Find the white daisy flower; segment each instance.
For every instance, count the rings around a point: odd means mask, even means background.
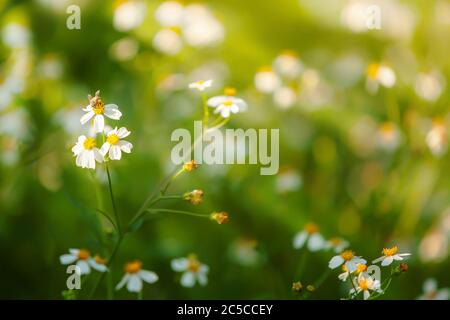
[[[128,292],[141,292],[143,285],[142,280],[150,284],[155,283],[158,279],[158,275],[152,271],[142,270],[142,261],[136,260],[126,264],[124,270],[125,274],[121,281],[116,285],[116,290],[120,290],[126,283]]]
[[[281,83],[281,81],[277,74],[274,73],[271,67],[263,66],[265,67],[261,67],[255,75],[254,79],[254,83],[257,90],[263,93],[271,93],[273,92],[280,87]]]
[[[372,263],[377,263],[381,261],[381,265],[384,266],[388,266],[395,260],[400,261],[404,259],[402,258],[408,256],[412,255],[410,253],[406,253],[398,254],[398,247],[396,246],[391,247],[393,248],[384,248],[382,251],[383,256],[380,257],[372,261]]]
[[[119,128],[118,130],[117,127],[107,132],[106,137],[106,142],[101,146],[100,153],[105,157],[109,150],[109,159],[114,160],[120,160],[122,155],[122,151],[126,153],[130,153],[133,146],[129,141],[120,140],[130,135],[131,132],[124,127]]]
[[[438,289],[438,287],[436,279],[429,278],[424,282],[423,289],[424,293],[417,298],[419,300],[449,300],[450,298],[450,288],[446,288]]]
[[[347,240],[337,237],[335,237],[328,240],[325,246],[325,248],[329,249],[333,249],[336,253],[340,253],[349,246],[349,242]]]
[[[369,91],[374,92],[378,91],[378,86],[380,85],[387,88],[390,88],[394,86],[396,81],[396,76],[394,71],[388,66],[376,63],[370,63],[367,69],[367,87]]]
[[[104,116],[114,120],[119,120],[123,114],[119,110],[117,105],[113,104],[109,104],[105,105],[102,100],[100,96],[100,91],[96,91],[94,98],[88,95],[89,102],[90,101],[89,105],[82,109],[87,113],[82,116],[80,120],[81,124],[84,124],[93,118],[93,124],[95,132],[103,132],[105,124]]]
[[[205,286],[208,282],[207,275],[209,271],[209,267],[207,265],[203,264],[197,259],[196,255],[190,255],[186,258],[178,258],[171,261],[171,266],[174,271],[179,272],[183,272],[180,282],[182,286],[190,288],[194,286],[197,281],[201,286]]]
[[[344,264],[347,269],[350,273],[356,271],[357,269],[357,264],[366,264],[366,260],[363,259],[359,256],[355,256],[354,252],[350,250],[345,250],[339,255],[334,256],[329,262],[329,268],[334,269]]]
[[[355,284],[356,288],[356,292],[354,288],[350,289],[350,294],[358,294],[363,291],[364,300],[366,300],[370,298],[371,291],[380,293],[382,292],[381,288],[381,284],[379,280],[375,280],[369,276],[366,276],[361,273],[358,277],[358,278]]]
[[[78,139],[77,143],[72,149],[72,151],[76,157],[76,165],[79,167],[86,168],[95,169],[95,161],[102,163],[104,159],[98,148],[96,148],[96,139],[82,135]]]
[[[207,102],[208,106],[212,107],[217,109],[213,113],[219,113],[224,118],[228,118],[231,113],[237,114],[236,113],[246,110],[247,106],[246,102],[243,100],[234,96],[237,91],[233,88],[225,88],[224,95],[212,97]]]
[[[209,80],[203,81],[204,80],[199,80],[195,82],[189,84],[189,88],[194,89],[196,89],[200,91],[204,91],[207,88],[211,87],[213,80]]]
[[[91,270],[91,267],[96,270],[100,272],[104,272],[108,270],[106,266],[106,261],[99,256],[92,257],[89,251],[82,249],[69,249],[69,254],[65,254],[60,256],[60,260],[61,264],[65,265],[69,265],[75,263],[76,266],[80,268],[80,273],[81,275],[85,274],[89,274]]]
[[[338,275],[338,279],[344,282],[347,280],[351,273],[346,267],[345,265],[346,264],[342,265],[342,273]],[[356,270],[353,272],[356,273],[358,275],[360,274],[367,275],[367,270],[368,268],[366,264],[358,263],[356,266]]]
[[[293,240],[293,247],[296,249],[301,249],[306,242],[308,250],[313,251],[318,251],[324,248],[325,244],[325,241],[321,234],[318,231],[317,225],[312,223],[307,223],[304,227],[303,231],[298,232],[295,236]]]

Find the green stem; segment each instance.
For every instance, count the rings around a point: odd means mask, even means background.
[[[151,213],[171,213],[182,214],[196,217],[207,218],[209,219],[210,216],[208,215],[202,214],[186,211],[177,210],[167,209],[148,209],[147,211]]]
[[[109,300],[113,300],[114,298],[114,288],[113,281],[112,272],[108,272],[107,281],[108,279],[107,286],[107,299]]]
[[[114,215],[119,235],[123,234],[122,233],[121,228],[121,224],[119,218],[119,217],[116,206],[112,188],[112,185],[110,173],[108,163],[105,163],[106,170],[108,179],[109,191],[113,208]]]
[[[138,300],[143,300],[143,291],[142,290],[137,293]]]

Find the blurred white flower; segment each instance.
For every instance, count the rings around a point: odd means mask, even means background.
[[[16,165],[19,159],[19,148],[17,139],[14,138],[9,136],[1,135],[0,136],[0,161],[4,164],[8,166],[11,166]]]
[[[109,118],[115,120],[119,120],[123,114],[119,110],[117,105],[113,104],[109,104],[105,105],[100,96],[100,91],[97,91],[94,97],[88,96],[90,103],[82,110],[86,112],[80,119],[81,125],[86,123],[93,118],[93,126],[95,132],[104,132],[105,123],[104,120],[104,115]]]
[[[379,280],[375,280],[371,277],[367,275],[360,274],[356,282],[356,291],[353,287],[350,291],[350,294],[357,294],[361,292],[363,292],[364,301],[365,300],[369,299],[372,291],[380,293],[382,293],[381,284]]]
[[[398,128],[395,123],[389,122],[385,122],[379,126],[377,133],[377,141],[379,146],[383,149],[388,151],[392,151],[396,149],[400,145],[401,141],[401,134]]]
[[[330,239],[326,242],[325,247],[327,249],[332,249],[336,252],[334,253],[340,253],[349,246],[349,242],[347,240],[337,237],[335,237]]]
[[[436,229],[432,229],[424,236],[420,243],[419,250],[419,256],[423,262],[439,262],[444,260],[448,255],[448,236],[442,230]]]
[[[120,39],[113,43],[110,49],[110,55],[115,59],[119,61],[126,61],[130,60],[134,58],[138,52],[139,48],[139,44],[134,38],[130,37],[125,37],[121,39]]]
[[[96,146],[96,142],[94,138],[80,135],[76,144],[72,149],[74,156],[76,156],[76,165],[82,168],[95,169],[95,165],[96,161],[100,163],[104,161],[103,157],[99,150]]]
[[[201,80],[199,80],[195,82],[189,84],[189,88],[194,89],[196,89],[200,91],[204,91],[207,88],[211,87],[213,80],[205,80],[207,81]]]
[[[106,261],[98,256],[92,257],[89,251],[82,249],[69,249],[69,254],[65,254],[60,256],[60,263],[64,265],[69,265],[75,263],[76,266],[80,268],[80,275],[89,274],[91,270],[91,267],[96,270],[100,272],[104,272],[108,270],[106,266]]]
[[[450,288],[444,288],[438,289],[438,285],[436,279],[431,278],[427,278],[429,279],[426,279],[423,285],[423,294],[416,299],[421,300],[449,300],[450,298]]]
[[[53,55],[47,55],[47,56],[43,58],[41,62],[37,65],[37,71],[43,78],[48,79],[54,80],[58,79],[62,76],[63,72],[63,65],[60,59],[57,57]]]
[[[410,253],[397,253],[398,251],[398,246],[394,246],[390,248],[384,248],[382,251],[383,256],[380,257],[372,261],[373,264],[380,262],[382,266],[388,266],[393,263],[392,262],[396,261],[400,261],[404,260],[404,257],[407,257],[411,255]]]
[[[219,113],[224,118],[228,118],[231,113],[235,114],[246,110],[247,106],[246,102],[240,98],[234,96],[236,92],[234,88],[225,88],[224,95],[212,97],[207,102],[208,106],[215,108],[214,113]]]
[[[297,95],[296,91],[292,88],[287,86],[283,86],[275,90],[273,97],[273,100],[276,106],[283,110],[291,108],[297,101],[298,96]]]
[[[140,26],[144,20],[147,11],[147,7],[144,1],[136,0],[128,0],[123,2],[116,8],[114,12],[113,23],[115,28],[119,31],[123,32],[131,30],[136,28]]]
[[[168,27],[179,26],[183,23],[184,15],[184,7],[180,2],[176,1],[163,1],[158,7],[155,12],[155,17],[158,22],[164,27]]]
[[[278,174],[277,173],[275,184],[275,190],[279,193],[293,192],[298,190],[301,187],[302,183],[302,178],[300,174],[295,170],[290,169],[292,170],[287,170],[283,171]]]
[[[215,18],[207,7],[201,4],[190,4],[185,9],[185,14],[183,22],[183,35],[189,45],[196,47],[203,47],[215,45],[223,40],[225,32],[221,23]]]
[[[278,75],[274,73],[271,67],[261,67],[255,75],[254,79],[254,83],[257,90],[263,93],[272,93],[281,85],[281,81],[278,76]]]
[[[2,33],[2,38],[5,45],[12,49],[21,49],[27,47],[29,43],[31,36],[30,32],[28,28],[20,24],[16,23],[9,23],[3,28]]]
[[[131,153],[133,146],[130,142],[121,139],[123,139],[130,135],[131,132],[124,127],[119,128],[118,130],[116,126],[115,128],[111,130],[106,133],[106,140],[100,149],[100,153],[105,157],[109,152],[109,160],[120,160],[122,155],[122,151],[126,153]]]
[[[244,238],[240,238],[235,241],[231,244],[229,251],[230,257],[235,261],[241,265],[246,266],[253,266],[257,264],[261,259],[261,255],[256,248],[257,244],[256,240]]]
[[[417,95],[423,99],[433,102],[437,100],[440,96],[443,90],[443,86],[441,76],[435,71],[427,73],[420,73],[417,75],[414,88]]]
[[[14,138],[18,140],[24,140],[29,136],[29,132],[28,115],[24,108],[16,108],[0,116],[0,134],[4,134]]]
[[[313,252],[318,251],[324,248],[325,244],[325,240],[319,232],[317,224],[309,223],[304,226],[303,230],[299,232],[294,236],[293,243],[293,247],[296,249],[301,249],[306,243],[308,250]]]
[[[380,85],[387,88],[390,88],[394,86],[396,81],[396,76],[393,70],[389,67],[385,65],[376,63],[370,63],[367,68],[367,88],[369,92],[374,93],[378,90],[378,86]]]
[[[179,272],[183,272],[180,282],[182,286],[187,287],[193,287],[197,281],[201,286],[205,286],[208,282],[207,275],[209,271],[209,267],[207,265],[200,263],[200,262],[195,255],[190,255],[186,258],[179,258],[171,260],[171,266],[174,271]]]
[[[286,50],[276,57],[273,63],[274,68],[280,75],[289,79],[294,79],[299,76],[303,69],[303,65],[300,60],[296,52],[290,50]]]
[[[433,120],[433,123],[431,128],[428,132],[426,136],[426,142],[431,152],[435,156],[440,156],[446,152],[448,147],[448,143],[447,132],[443,119],[438,118]]]
[[[357,270],[357,265],[360,264],[366,264],[366,260],[363,259],[359,256],[355,256],[354,252],[350,250],[345,250],[340,254],[333,257],[329,262],[329,267],[330,269],[334,269],[344,264],[347,270],[351,273]]]
[[[179,30],[175,28],[164,28],[157,32],[154,37],[152,43],[154,48],[162,53],[173,56],[179,53],[183,47],[183,43],[179,33]]]
[[[143,285],[143,281],[150,284],[155,283],[159,279],[157,274],[152,271],[142,270],[142,262],[138,260],[126,263],[124,270],[125,274],[122,279],[117,285],[115,289],[119,290],[126,285],[128,292],[141,292]]]

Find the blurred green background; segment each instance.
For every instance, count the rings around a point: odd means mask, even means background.
[[[446,1],[325,1],[321,0],[221,1],[184,1],[180,3],[190,14],[192,29],[170,25],[176,15],[168,9],[157,11],[162,1],[0,1],[0,264],[0,298],[60,299],[66,283],[66,268],[59,263],[59,256],[71,248],[84,248],[108,256],[112,246],[107,224],[95,210],[100,204],[107,211],[111,210],[103,166],[99,166],[94,179],[88,170],[76,167],[70,150],[79,135],[87,133],[87,127],[80,125],[81,108],[88,104],[87,95],[100,89],[105,103],[116,103],[124,115],[118,123],[133,132],[128,140],[135,146],[132,153],[111,164],[113,185],[122,222],[131,218],[147,196],[170,171],[171,132],[178,127],[193,129],[193,120],[202,119],[200,94],[186,88],[190,82],[213,77],[215,83],[207,95],[220,94],[224,86],[234,86],[249,105],[248,112],[233,116],[228,128],[280,128],[280,173],[275,176],[260,176],[258,165],[204,166],[177,179],[168,192],[177,195],[196,188],[205,190],[204,202],[197,207],[178,201],[165,202],[165,208],[202,212],[227,211],[231,220],[225,225],[181,215],[153,215],[137,233],[127,236],[112,269],[115,284],[122,278],[124,262],[137,259],[160,276],[158,283],[144,286],[145,299],[187,298],[228,299],[296,299],[291,290],[293,280],[310,285],[326,271],[332,252],[309,253],[303,274],[296,276],[301,252],[292,248],[292,238],[308,222],[316,222],[325,238],[339,236],[348,240],[355,251],[369,260],[379,257],[382,247],[398,244],[401,252],[412,252],[408,273],[395,280],[384,299],[413,299],[421,294],[425,278],[436,278],[441,288],[450,286],[448,248],[450,229],[450,166],[447,145],[450,120],[448,83],[450,72],[450,3]],[[302,67],[298,74],[286,81],[286,94],[262,93],[255,75],[287,49],[296,52]],[[170,260],[194,253],[211,268],[207,287],[182,288],[179,284],[179,275],[170,269]],[[367,85],[366,68],[372,63],[382,63],[395,72],[395,84],[390,87]],[[335,299],[346,296],[347,286],[338,281],[336,270],[310,298]],[[381,8],[381,30],[368,30],[360,12],[374,3]],[[67,6],[77,4],[81,10],[81,30],[66,28]],[[99,274],[94,272],[85,281],[79,297],[85,299]],[[132,299],[136,296],[123,290],[116,293],[116,298]],[[104,283],[94,297],[105,298]]]

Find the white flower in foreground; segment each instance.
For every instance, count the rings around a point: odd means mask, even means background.
[[[212,97],[207,102],[208,106],[212,107],[217,109],[213,113],[220,113],[223,118],[228,118],[231,113],[237,114],[236,113],[246,110],[247,106],[246,102],[243,100],[234,96],[237,91],[233,88],[225,88],[224,95]]]
[[[417,299],[422,300],[449,300],[450,298],[450,288],[446,288],[438,289],[437,281],[435,279],[429,278],[424,282],[423,289],[424,293],[417,298]]]
[[[204,80],[199,80],[195,82],[189,84],[189,88],[194,89],[196,89],[200,91],[204,91],[207,88],[211,87],[213,80],[209,80],[203,81]]]
[[[318,251],[324,248],[325,244],[325,241],[321,234],[317,231],[319,230],[316,224],[309,223],[304,226],[304,229],[296,234],[293,241],[293,247],[296,249],[301,249],[307,242],[307,248],[311,251]]]
[[[396,76],[394,71],[388,66],[376,63],[370,63],[367,69],[367,82],[368,90],[372,92],[376,92],[378,88],[378,85],[385,86],[383,87],[389,88],[393,87],[396,81]]]
[[[94,98],[88,95],[89,102],[90,101],[89,105],[82,109],[87,113],[82,116],[80,120],[81,124],[84,124],[93,118],[93,124],[95,132],[103,132],[105,124],[104,116],[114,120],[119,120],[123,114],[119,110],[117,105],[113,104],[109,104],[105,105],[102,100],[100,96],[100,91],[96,91]]]
[[[403,257],[409,256],[412,254],[408,253],[398,254],[398,247],[396,246],[391,247],[393,248],[384,248],[382,251],[383,256],[380,257],[372,261],[372,263],[377,263],[381,261],[381,265],[384,266],[388,266],[395,260],[399,261],[403,260]]]
[[[370,298],[370,291],[381,293],[382,292],[381,287],[380,281],[379,280],[375,280],[369,276],[365,276],[362,274],[360,274],[355,285],[356,287],[356,292],[354,288],[350,289],[350,294],[357,294],[361,292],[363,292],[364,300],[366,300]]]
[[[99,256],[91,257],[90,252],[84,249],[69,249],[69,254],[65,254],[60,256],[60,260],[61,264],[66,265],[72,264],[76,262],[76,266],[80,268],[80,273],[81,275],[85,274],[89,274],[91,270],[91,267],[96,270],[100,272],[104,272],[108,270],[106,266],[106,261]]]
[[[95,165],[96,161],[102,163],[104,159],[100,151],[96,146],[96,139],[82,135],[78,139],[77,143],[72,149],[72,151],[76,157],[76,165],[79,167],[86,168],[95,169]]]
[[[107,132],[106,137],[106,142],[102,146],[100,151],[104,158],[109,151],[109,159],[114,160],[120,160],[122,155],[122,151],[126,153],[130,153],[133,146],[129,141],[120,140],[130,135],[131,132],[124,127],[119,128],[118,130],[117,127]]]
[[[328,240],[325,246],[325,248],[329,249],[333,249],[336,253],[340,253],[349,246],[349,242],[346,240],[341,238],[335,237]]]
[[[197,281],[201,286],[205,286],[208,283],[207,274],[209,272],[209,268],[207,265],[200,263],[200,262],[195,255],[190,255],[186,258],[178,258],[171,261],[171,266],[174,271],[179,272],[183,272],[180,282],[183,287],[193,287]]]
[[[363,259],[359,256],[355,256],[354,252],[350,250],[345,250],[339,255],[334,256],[329,262],[329,268],[334,269],[344,264],[346,268],[349,272],[353,272],[357,270],[357,264],[366,264],[366,260]]]
[[[361,263],[357,263],[356,268],[357,269],[353,272],[357,275],[364,274],[362,275],[367,276],[367,270],[368,268],[366,264]],[[349,272],[345,265],[346,264],[342,265],[342,273],[338,275],[338,279],[344,282],[346,281],[352,272]]]
[[[116,285],[116,290],[120,290],[126,283],[128,292],[141,292],[143,284],[142,281],[144,281],[150,284],[155,283],[158,279],[158,275],[152,271],[142,270],[142,261],[136,260],[126,264],[124,270],[125,274],[121,281]]]

